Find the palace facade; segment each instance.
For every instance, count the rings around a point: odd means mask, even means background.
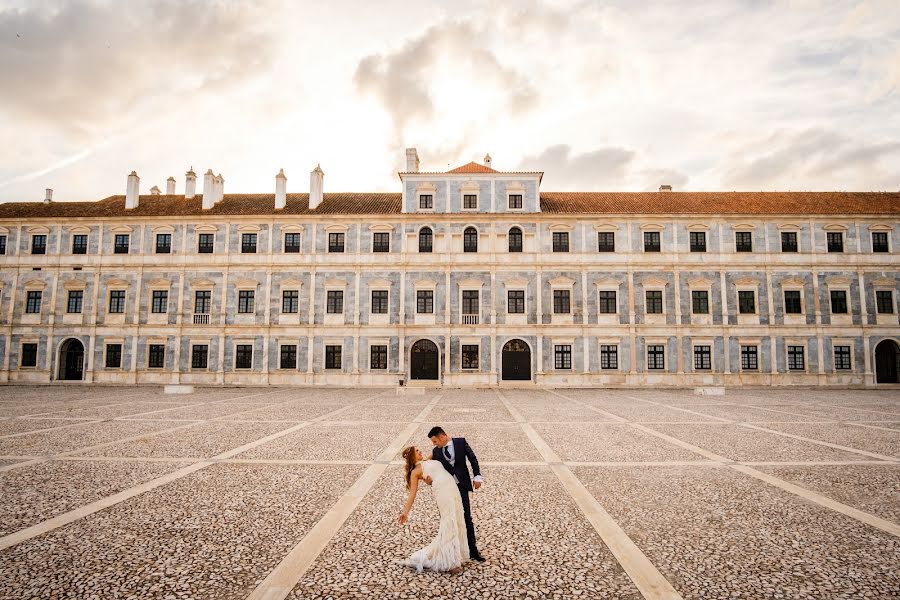
[[[0,204],[0,381],[45,383],[60,380],[118,383],[489,386],[493,385],[620,386],[812,385],[865,386],[897,383],[900,348],[897,301],[900,294],[900,194],[825,192],[679,192],[665,186],[652,193],[560,193],[541,190],[542,172],[504,172],[493,169],[490,157],[446,172],[420,172],[416,149],[408,149],[399,193],[323,193],[325,175],[318,166],[310,175],[310,193],[288,193],[285,173],[276,175],[274,194],[225,194],[223,176],[206,172],[198,195],[196,173],[188,171],[183,192],[177,195],[175,179],[143,196],[136,172],[127,177],[126,194],[91,202],[38,201]]]

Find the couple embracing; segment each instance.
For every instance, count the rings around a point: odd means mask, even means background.
[[[429,545],[415,552],[401,564],[413,567],[420,573],[423,569],[456,573],[461,572],[461,565],[471,559],[480,562],[486,560],[478,553],[468,494],[483,485],[477,458],[465,438],[450,438],[441,427],[434,427],[427,433],[433,445],[430,460],[425,459],[424,455],[414,446],[406,447],[402,454],[405,461],[405,478],[409,495],[399,519],[400,524],[405,523],[415,500],[420,481],[431,486],[440,512],[440,522],[437,536]],[[471,465],[474,477],[470,476],[467,460]]]

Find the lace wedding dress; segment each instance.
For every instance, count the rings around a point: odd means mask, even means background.
[[[441,463],[435,460],[426,460],[421,462],[423,475],[432,477],[432,491],[440,512],[440,522],[437,535],[429,545],[415,552],[407,559],[402,561],[403,565],[413,567],[420,573],[425,569],[436,571],[446,571],[458,567],[469,560],[469,553],[464,515],[460,494],[452,475],[445,470]]]

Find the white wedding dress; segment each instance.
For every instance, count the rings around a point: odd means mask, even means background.
[[[415,552],[401,564],[415,568],[419,574],[424,569],[436,571],[446,571],[458,567],[469,560],[469,552],[463,508],[458,488],[452,475],[446,471],[440,462],[435,460],[426,460],[421,462],[423,475],[432,477],[432,491],[440,512],[440,521],[437,535],[429,545]]]

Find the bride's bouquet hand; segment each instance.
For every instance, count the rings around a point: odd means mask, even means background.
[[[422,479],[424,483],[425,483],[430,486],[432,485],[432,478],[431,476],[427,476]]]
[[[402,513],[399,517],[399,523],[402,525],[406,523],[408,519],[408,514],[406,513]]]

